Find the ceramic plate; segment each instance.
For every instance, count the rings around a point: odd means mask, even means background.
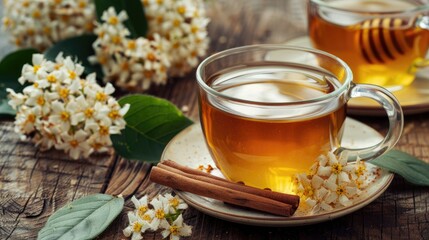
[[[209,215],[229,221],[234,222],[251,225],[266,226],[295,226],[312,224],[336,218],[353,212],[365,206],[370,203],[382,194],[389,186],[393,178],[393,174],[382,171],[380,175],[363,193],[359,198],[355,200],[353,206],[336,209],[332,211],[319,214],[311,215],[306,214],[297,211],[292,217],[283,217],[241,208],[226,204],[220,201],[203,197],[187,192],[177,191],[177,194],[187,203],[197,209]],[[202,131],[199,124],[194,124],[175,136],[166,147],[162,155],[162,159],[169,159],[192,168],[196,168],[200,165],[215,165],[209,153],[204,140]],[[345,128],[342,145],[348,147],[364,147],[372,145],[381,141],[383,137],[377,132],[368,126],[353,119],[347,118]],[[214,170],[212,174],[223,177],[219,170]],[[369,164],[369,167],[375,167]]]
[[[402,107],[405,114],[414,114],[429,111],[429,77],[429,70],[423,70],[418,73],[415,81],[410,86],[404,87],[401,89],[391,89],[392,93],[397,97]],[[360,115],[369,115],[384,116],[385,112],[381,106],[374,101],[364,98],[357,98],[349,101],[348,106],[348,113]],[[296,38],[286,42],[285,44],[291,46],[312,47],[310,40],[308,36],[305,36]]]

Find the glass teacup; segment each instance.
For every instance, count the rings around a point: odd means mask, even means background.
[[[227,178],[235,182],[243,182],[247,185],[289,193],[293,192],[293,179],[295,174],[307,172],[316,160],[319,155],[332,151],[340,152],[348,151],[349,156],[366,160],[382,154],[394,146],[401,134],[403,122],[402,110],[394,96],[382,87],[371,85],[355,85],[352,81],[352,72],[345,62],[330,54],[321,51],[280,45],[253,45],[227,50],[211,56],[204,60],[197,69],[197,79],[199,86],[200,121],[209,150],[217,166]],[[385,110],[390,122],[389,131],[383,141],[374,146],[362,149],[344,149],[340,144],[346,113],[346,102],[353,97],[367,97],[379,102]]]

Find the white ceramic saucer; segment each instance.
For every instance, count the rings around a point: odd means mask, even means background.
[[[418,73],[415,81],[411,85],[398,90],[393,90],[392,92],[399,101],[402,107],[404,114],[414,114],[429,111],[429,69],[423,70]],[[359,115],[385,116],[385,112],[377,102],[364,98],[356,98],[358,99],[353,99],[348,102],[348,113]],[[292,39],[286,42],[286,45],[312,48],[312,45],[308,36],[304,36],[298,38]]]
[[[329,220],[351,213],[365,206],[370,203],[382,194],[389,186],[393,178],[393,174],[382,171],[380,175],[363,193],[359,198],[355,200],[352,206],[333,210],[333,211],[312,215],[307,215],[298,211],[291,217],[283,217],[241,208],[226,204],[220,201],[207,198],[187,192],[177,191],[177,194],[187,203],[197,209],[209,215],[225,220],[244,224],[262,226],[295,226],[312,224]],[[175,136],[167,146],[164,151],[161,160],[169,159],[192,168],[196,168],[200,165],[205,165],[209,164],[215,166],[206,146],[201,129],[199,124],[194,124]],[[353,119],[347,118],[345,124],[345,130],[342,142],[342,145],[348,147],[364,147],[372,145],[382,140],[382,136],[376,131],[368,126]],[[222,176],[221,172],[216,170],[211,173],[218,176]]]

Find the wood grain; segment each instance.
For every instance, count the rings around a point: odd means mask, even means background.
[[[125,239],[121,232],[127,225],[127,211],[132,211],[133,205],[129,199],[133,195],[140,197],[147,194],[151,197],[161,193],[171,192],[171,189],[149,182],[148,175],[151,168],[151,164],[124,159],[111,155],[98,155],[86,160],[75,161],[68,158],[64,153],[55,151],[40,152],[30,142],[22,141],[13,131],[12,121],[2,120],[0,124],[0,239],[35,239],[38,232],[52,213],[74,199],[94,193],[102,192],[117,195],[121,194],[127,199],[125,209],[113,223],[98,239]],[[391,185],[381,197],[362,209],[341,218],[314,225],[288,228],[275,228],[248,226],[217,219],[190,208],[184,214],[185,222],[193,226],[193,234],[189,239],[241,240],[280,239],[429,239],[429,188],[412,185],[397,175]],[[209,33],[211,40],[209,54],[233,47],[250,44],[267,43],[282,43],[292,38],[306,34],[306,29],[304,13],[306,8],[302,0],[239,0],[235,1],[219,0],[217,1],[206,1],[208,14],[211,18]],[[194,76],[195,72],[191,72],[186,77],[170,79],[168,85],[152,88],[148,93],[168,99],[180,108],[188,106],[187,116],[198,122],[197,87]],[[429,162],[429,113],[406,116],[405,132],[398,144],[397,148]],[[387,123],[384,118],[351,116],[369,125],[382,133],[386,133]],[[161,239],[160,233],[146,233],[143,239]]]

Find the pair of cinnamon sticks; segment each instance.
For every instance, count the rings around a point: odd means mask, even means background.
[[[187,167],[170,160],[166,160],[153,167],[150,176],[151,181],[179,190],[188,192],[228,203],[261,211],[277,215],[286,216],[292,216],[298,207],[299,203],[299,196],[287,194],[260,189],[229,181],[198,170]]]

